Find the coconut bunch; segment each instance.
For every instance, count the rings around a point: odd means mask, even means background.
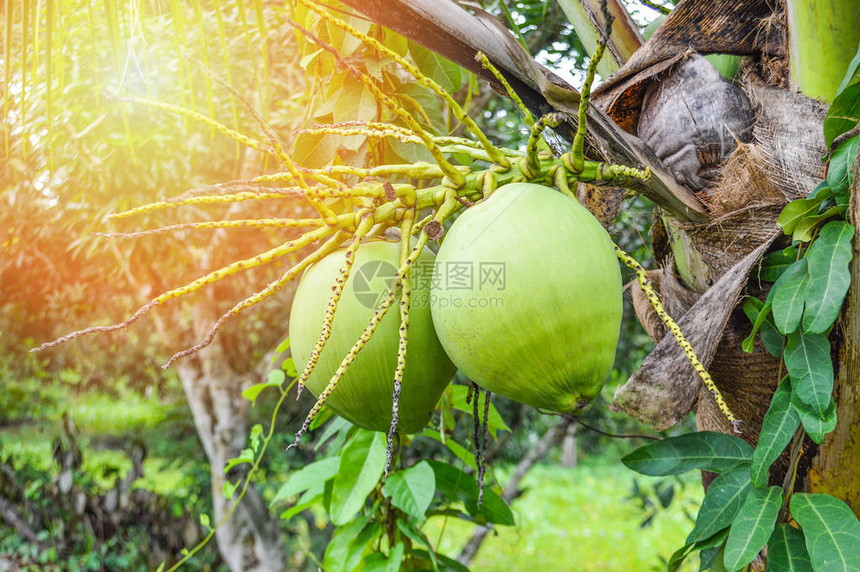
[[[471,137],[436,136],[426,129],[372,76],[341,56],[335,48],[298,22],[287,19],[301,36],[331,56],[336,66],[357,79],[397,123],[352,122],[317,126],[304,132],[347,137],[385,138],[427,149],[434,161],[361,167],[337,164],[309,170],[295,162],[271,127],[245,103],[267,138],[262,142],[195,112],[160,102],[134,101],[194,119],[272,158],[283,168],[280,172],[218,185],[171,200],[156,202],[112,215],[113,220],[192,205],[228,205],[242,201],[302,201],[316,217],[209,221],[145,230],[125,236],[137,236],[180,229],[281,228],[300,229],[303,233],[251,258],[239,260],[150,300],[124,322],[81,330],[40,346],[40,350],[89,334],[123,329],[158,307],[228,277],[300,253],[304,256],[261,290],[240,301],[218,319],[199,343],[175,354],[165,366],[209,346],[224,323],[299,279],[288,335],[298,369],[297,390],[306,387],[318,398],[296,436],[295,446],[325,405],[356,425],[388,434],[388,463],[395,434],[417,432],[425,426],[456,368],[486,390],[550,411],[572,415],[582,413],[597,396],[612,366],[621,322],[621,288],[618,258],[636,271],[640,285],[663,322],[682,346],[729,422],[737,422],[677,326],[664,311],[641,266],[617,247],[597,220],[577,202],[571,190],[579,181],[625,187],[648,179],[649,171],[585,159],[584,147],[591,87],[606,37],[592,58],[579,104],[579,120],[570,150],[556,157],[542,138],[543,132],[567,119],[556,112],[535,120],[500,73],[479,53],[476,58],[495,75],[519,108],[531,134],[523,152],[493,144],[450,94],[397,52],[307,0],[297,0],[306,12],[356,38],[382,57],[388,58],[443,100]],[[455,264],[467,264],[475,273],[470,289],[451,284],[447,271]],[[386,269],[382,291],[367,288],[368,268]],[[456,165],[453,156],[464,155],[483,167]],[[432,241],[441,242],[437,257],[426,246]]]

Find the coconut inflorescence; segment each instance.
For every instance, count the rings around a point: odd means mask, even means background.
[[[438,336],[451,359],[469,377],[487,390],[533,406],[567,414],[583,413],[598,394],[613,365],[622,319],[622,292],[620,272],[611,239],[596,219],[579,203],[553,189],[534,184],[514,183],[500,188],[486,200],[468,209],[456,220],[444,238],[436,263],[437,276],[433,283],[432,317]]]
[[[353,345],[360,337],[374,315],[379,301],[388,292],[400,262],[400,244],[373,239],[361,245],[356,254],[353,267],[335,311],[331,335],[305,385],[316,396],[320,395]],[[388,431],[391,423],[393,387],[400,335],[400,317],[396,309],[387,313],[377,329],[350,366],[326,402],[336,413],[364,429]],[[445,387],[453,377],[455,367],[442,349],[433,327],[429,307],[429,280],[414,280],[409,314],[408,349],[399,402],[399,432],[416,433],[426,425]],[[293,303],[290,322],[290,339],[293,358],[300,371],[304,369],[322,329],[327,305],[345,257],[345,250],[339,250],[327,256],[307,270],[300,281]],[[416,262],[421,267],[432,267],[434,254],[425,249]]]

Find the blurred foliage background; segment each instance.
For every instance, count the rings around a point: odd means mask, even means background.
[[[238,98],[246,99],[308,165],[339,153],[343,161],[371,160],[403,150],[345,146],[294,135],[297,129],[317,122],[361,119],[361,103],[326,107],[326,99],[345,98],[350,90],[317,85],[286,21],[283,3],[246,0],[143,0],[126,6],[113,0],[34,0],[4,3],[2,126],[4,137],[0,173],[0,509],[0,569],[145,570],[171,559],[206,532],[198,515],[212,512],[209,470],[177,373],[161,369],[171,350],[189,345],[193,299],[170,307],[119,333],[95,336],[39,354],[27,353],[33,346],[79,328],[121,321],[152,296],[282,239],[271,231],[239,230],[228,237],[216,231],[203,239],[186,231],[117,241],[100,237],[106,214],[187,191],[274,170],[261,155],[239,145],[200,122],[129,101],[129,97],[168,102],[215,118],[235,130],[260,134],[257,124]],[[475,570],[505,570],[537,565],[588,570],[655,570],[680,542],[691,523],[688,508],[701,494],[698,482],[636,479],[616,461],[644,441],[613,438],[574,424],[523,482],[526,491],[513,504],[520,526],[486,539],[474,562]],[[556,4],[531,0],[486,0],[483,6],[520,31],[532,54],[564,75],[581,81],[588,57]],[[255,372],[285,333],[291,292],[231,322],[221,334],[223,349],[234,371]],[[490,449],[493,479],[501,485],[558,420],[502,398],[493,400],[509,428]],[[616,367],[601,399],[581,421],[612,434],[648,433],[638,423],[606,407],[618,383],[626,381],[652,346],[633,315],[628,296]],[[528,136],[512,105],[462,73],[457,93],[491,139],[522,148]],[[315,569],[333,529],[320,516],[310,512],[281,526],[290,569]],[[256,485],[269,500],[290,472],[315,457],[311,448],[285,455],[281,452],[309,405],[303,398],[280,419],[286,431],[267,458]],[[651,204],[630,199],[611,231],[620,246],[644,262],[650,257]],[[221,311],[279,272],[277,264],[250,277],[239,276],[216,285],[210,300]],[[427,534],[454,557],[474,531],[467,524],[433,521]],[[394,87],[412,95],[439,131],[452,127],[409,81]],[[230,216],[285,216],[282,203],[263,206],[235,204]],[[209,545],[190,563],[193,569],[226,569],[214,545]],[[188,222],[203,211],[149,215],[149,227]],[[440,454],[441,444],[419,437],[410,449],[413,455]],[[656,526],[658,544],[632,543],[640,526]],[[262,420],[272,407],[264,395],[250,413],[249,425]],[[631,11],[643,26],[657,15],[631,2]],[[562,537],[577,551],[562,554],[554,548]],[[28,524],[15,525],[14,514]],[[469,436],[466,422],[458,430]]]

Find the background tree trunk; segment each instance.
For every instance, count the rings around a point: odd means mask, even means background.
[[[248,465],[240,465],[227,475],[223,470],[227,462],[240,454],[245,445],[248,433],[247,418],[249,402],[241,396],[242,389],[255,382],[254,373],[238,374],[231,367],[225,350],[216,343],[191,357],[180,361],[176,368],[184,389],[198,435],[210,464],[211,483],[214,512],[213,524],[220,523],[235,503],[225,498],[223,492],[226,481],[235,482],[244,476],[240,470]],[[249,486],[247,493],[232,516],[217,529],[216,536],[222,557],[233,572],[247,571],[276,572],[284,570],[285,555],[280,529],[261,496],[253,486]],[[195,306],[194,327],[196,336],[202,337],[206,326],[212,322],[216,307],[211,299]]]

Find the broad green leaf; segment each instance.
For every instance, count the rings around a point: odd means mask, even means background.
[[[852,257],[852,239],[854,232],[854,227],[842,221],[832,221],[823,227],[819,235],[812,245],[807,256],[809,280],[806,295],[806,307],[803,319],[803,328],[806,333],[825,333],[837,318],[850,284],[849,264]]]
[[[438,557],[433,550],[431,545],[425,534],[412,522],[406,522],[398,517],[396,523],[397,527],[406,537],[412,540],[413,546],[418,545],[426,546],[427,550],[421,557],[430,562],[434,570],[438,570]],[[411,552],[414,554],[414,550]]]
[[[764,546],[772,534],[783,499],[783,493],[781,487],[774,486],[766,489],[754,489],[750,492],[731,526],[728,537],[723,561],[727,569],[736,570],[750,563]]]
[[[284,353],[288,349],[290,348],[290,338],[288,337],[281,341],[275,350],[275,354],[272,358],[272,364],[276,361],[280,354]]]
[[[762,487],[768,484],[769,468],[787,446],[800,423],[797,413],[791,406],[791,383],[785,378],[779,385],[774,394],[769,408],[764,418],[757,446],[754,452],[750,471],[753,484],[757,487]]]
[[[836,408],[835,403],[832,399],[824,415],[820,416],[812,407],[799,400],[794,392],[792,394],[792,408],[796,411],[801,422],[806,432],[815,443],[822,444],[826,434],[834,430],[837,422]]]
[[[372,121],[377,118],[378,106],[376,99],[363,83],[349,78],[338,92],[333,109],[333,117],[335,124],[347,121]],[[355,146],[351,146],[349,150],[355,150]]]
[[[813,197],[815,198],[799,199],[792,201],[785,206],[777,221],[777,225],[782,228],[785,234],[791,235],[800,221],[807,217],[816,215],[821,204],[826,199],[819,197]]]
[[[340,463],[334,479],[331,498],[330,515],[333,524],[340,526],[351,520],[364,504],[366,499],[376,486],[383,472],[386,458],[386,437],[383,433],[360,429],[353,440],[347,444],[340,457]]]
[[[299,502],[295,505],[284,511],[280,515],[280,519],[288,522],[290,520],[296,515],[316,504],[320,502],[322,495],[303,495]]]
[[[256,400],[262,391],[270,387],[280,387],[284,381],[276,382],[257,383],[251,386],[242,391],[242,396],[251,402],[255,406]],[[283,376],[283,372],[279,370],[275,370],[270,373],[279,373]]]
[[[857,155],[858,145],[860,145],[860,135],[859,135],[841,143],[831,156],[827,174],[827,181],[833,190],[837,203],[843,204],[847,204],[849,198],[851,185],[853,180],[854,165]]]
[[[681,565],[693,552],[694,544],[692,543],[687,543],[673,553],[668,562],[667,567],[668,572],[677,572]]]
[[[409,46],[410,53],[415,64],[424,75],[435,81],[446,91],[450,94],[452,94],[460,89],[463,79],[461,68],[457,65],[422,46],[414,42],[410,41]]]
[[[477,465],[475,459],[474,453],[470,451],[460,444],[451,438],[442,439],[440,432],[428,427],[423,430],[423,435],[445,445],[449,450],[453,452],[455,456],[473,469],[477,471]]]
[[[339,437],[331,442],[333,447],[329,447],[329,451],[340,450],[340,445],[336,445],[338,441],[345,441],[346,435],[353,426],[349,421],[336,415],[326,426],[321,436],[316,441],[314,449],[316,451],[326,444],[332,436],[336,435]]]
[[[722,540],[714,546],[701,549],[699,553],[699,572],[725,572],[725,567],[723,564],[723,560],[726,543],[726,537],[729,529],[725,529]]]
[[[475,479],[454,466],[437,461],[429,461],[435,474],[436,490],[448,500],[463,502],[468,513],[474,517],[477,523],[491,523],[503,525],[514,525],[515,523],[513,515],[506,503],[497,493],[486,485],[483,490],[483,500],[481,508],[477,508],[478,488]]]
[[[469,568],[455,560],[442,554],[434,554],[424,550],[418,550],[414,549],[409,552],[414,557],[428,563],[437,563],[434,569],[443,572],[470,572]],[[434,558],[437,560],[430,560]]]
[[[309,168],[320,168],[329,165],[336,155],[338,146],[338,141],[334,136],[323,134],[314,134],[302,133],[297,135],[294,141],[294,149],[292,154],[292,158],[303,166]]]
[[[772,308],[775,325],[782,334],[789,334],[797,329],[801,320],[809,281],[808,264],[807,259],[801,259],[791,266],[777,281],[768,296],[772,299]]]
[[[281,364],[281,368],[284,372],[287,377],[294,378],[298,377],[299,375],[292,357],[288,357],[283,360]]]
[[[694,528],[687,539],[688,543],[699,542],[709,538],[724,529],[729,527],[740,509],[751,488],[750,474],[745,466],[741,466],[719,476],[709,486],[698,514]]]
[[[234,467],[241,464],[246,464],[254,462],[254,452],[251,448],[246,448],[241,451],[240,455],[234,458],[230,459],[225,463],[224,472],[226,474]]]
[[[782,250],[770,253],[763,260],[760,266],[758,274],[756,276],[760,279],[769,282],[775,282],[782,274],[786,270],[797,260],[797,246],[791,246]]]
[[[829,186],[826,180],[825,181],[821,181],[809,195],[807,198],[821,198],[826,200],[833,197],[833,190]]]
[[[793,396],[803,403],[809,405],[818,416],[823,418],[831,400],[833,385],[833,367],[830,356],[830,344],[827,337],[822,334],[805,334],[798,331],[788,336],[784,359],[787,370],[791,380],[791,388]]]
[[[792,241],[807,242],[811,241],[816,230],[820,225],[829,219],[839,215],[839,206],[832,206],[822,213],[815,216],[808,217],[799,222],[794,231],[792,237]]]
[[[326,571],[332,570],[334,571],[351,572],[358,567],[367,548],[376,542],[383,530],[382,525],[376,522],[371,522],[366,524],[359,534],[349,543],[346,557],[341,568],[334,567],[332,568],[326,568]]]
[[[473,413],[473,405],[465,403],[468,395],[468,387],[463,385],[451,385],[452,395],[452,404],[453,408],[464,412],[471,416]],[[496,430],[511,432],[510,428],[505,423],[495,406],[491,403],[489,408],[488,429],[495,440],[496,436]],[[483,416],[483,400],[480,409],[480,415]]]
[[[398,542],[390,551],[387,557],[383,554],[378,552],[371,554],[365,561],[362,572],[397,572],[401,569],[401,564],[405,550],[404,543]]]
[[[423,520],[435,493],[435,475],[433,469],[425,460],[410,468],[390,474],[382,490],[383,494],[390,498],[393,505],[419,521]]]
[[[824,125],[825,144],[829,148],[836,137],[853,129],[860,119],[860,49],[848,66],[847,71],[825,116]]]
[[[622,458],[622,462],[629,468],[642,474],[654,476],[663,476],[683,473],[693,469],[701,469],[719,473],[723,473],[751,460],[753,450],[751,446],[736,436],[714,432],[704,431],[666,439],[643,446]]]
[[[768,543],[767,572],[813,572],[803,533],[799,530],[787,524],[780,524],[775,529]]]
[[[817,572],[855,572],[860,569],[860,523],[849,507],[842,501],[830,495],[798,493],[792,496],[790,503],[791,514],[802,528],[813,569]]]
[[[336,529],[326,549],[324,556],[325,571],[334,570],[332,571],[353,570],[360,564],[360,553],[358,561],[353,562],[346,562],[350,551],[350,545],[365,528],[369,521],[369,517],[361,516]]]
[[[753,353],[755,334],[760,332],[763,346],[772,355],[781,359],[782,355],[784,338],[774,326],[770,304],[765,305],[762,301],[754,297],[749,297],[744,300],[743,307],[745,314],[753,324],[752,332],[742,343],[742,349],[748,353]]]
[[[310,463],[290,476],[288,480],[278,491],[270,503],[270,506],[283,499],[288,498],[312,489],[319,489],[317,493],[321,494],[323,490],[323,486],[325,482],[336,475],[340,461],[339,457],[332,457]]]

